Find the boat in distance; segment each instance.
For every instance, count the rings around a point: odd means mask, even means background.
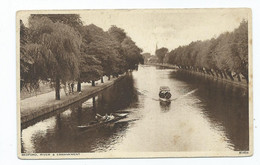
[[[167,86],[161,86],[160,88],[159,97],[160,101],[172,101],[170,99],[172,95],[171,96],[170,88]]]

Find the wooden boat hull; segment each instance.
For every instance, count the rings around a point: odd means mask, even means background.
[[[97,128],[105,125],[111,123],[115,122],[121,119],[126,118],[127,114],[114,114],[115,118],[111,120],[100,122],[99,122],[92,124],[85,125],[79,126],[77,126],[78,128],[84,130],[92,128]]]
[[[171,102],[171,99],[159,98],[160,101],[165,102]]]

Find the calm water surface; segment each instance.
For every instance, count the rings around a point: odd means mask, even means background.
[[[163,151],[219,151],[242,150],[248,150],[249,141],[248,126],[248,95],[246,91],[223,84],[195,78],[188,75],[179,74],[173,70],[153,67],[151,66],[140,66],[138,70],[127,76],[121,81],[114,86],[109,88],[95,96],[94,107],[93,104],[93,99],[85,100],[74,104],[63,110],[47,116],[24,127],[21,132],[22,152],[28,153],[35,152],[39,153],[50,152],[89,152],[138,151],[142,152]],[[77,126],[87,124],[94,119],[95,113],[104,114],[114,112],[128,113],[127,118],[118,121],[118,122],[95,129],[83,131],[78,129]],[[170,86],[174,100],[167,104],[158,100],[159,87],[164,85]]]

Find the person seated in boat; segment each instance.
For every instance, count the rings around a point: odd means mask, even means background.
[[[106,121],[109,121],[114,119],[115,117],[111,114],[109,114],[106,119]],[[106,113],[106,115],[107,115],[107,114]]]
[[[113,120],[115,118],[114,115],[110,114],[109,115],[107,114],[103,116],[102,116],[98,114],[96,114],[95,119],[99,121],[100,122]]]
[[[102,116],[100,114],[96,114],[95,116],[95,120],[96,118],[97,120],[101,118]]]
[[[107,117],[106,116],[106,115],[103,116],[99,114],[96,114],[95,119],[98,121],[105,121]]]
[[[108,117],[108,114],[105,114],[102,118],[102,120],[107,121]]]

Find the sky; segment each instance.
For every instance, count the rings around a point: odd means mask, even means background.
[[[216,37],[222,33],[228,31],[232,31],[239,26],[240,22],[244,19],[248,19],[249,10],[245,9],[178,9],[167,9],[162,10],[92,10],[70,11],[70,13],[80,14],[82,20],[85,25],[94,24],[106,31],[113,25],[124,29],[126,33],[130,36],[143,51],[154,54],[157,43],[158,48],[165,47],[169,49],[169,51],[182,45],[186,45],[193,41],[211,39],[212,37]],[[23,21],[26,23],[28,18],[28,12],[26,17],[26,13]],[[64,13],[68,13],[68,11],[63,11]]]

